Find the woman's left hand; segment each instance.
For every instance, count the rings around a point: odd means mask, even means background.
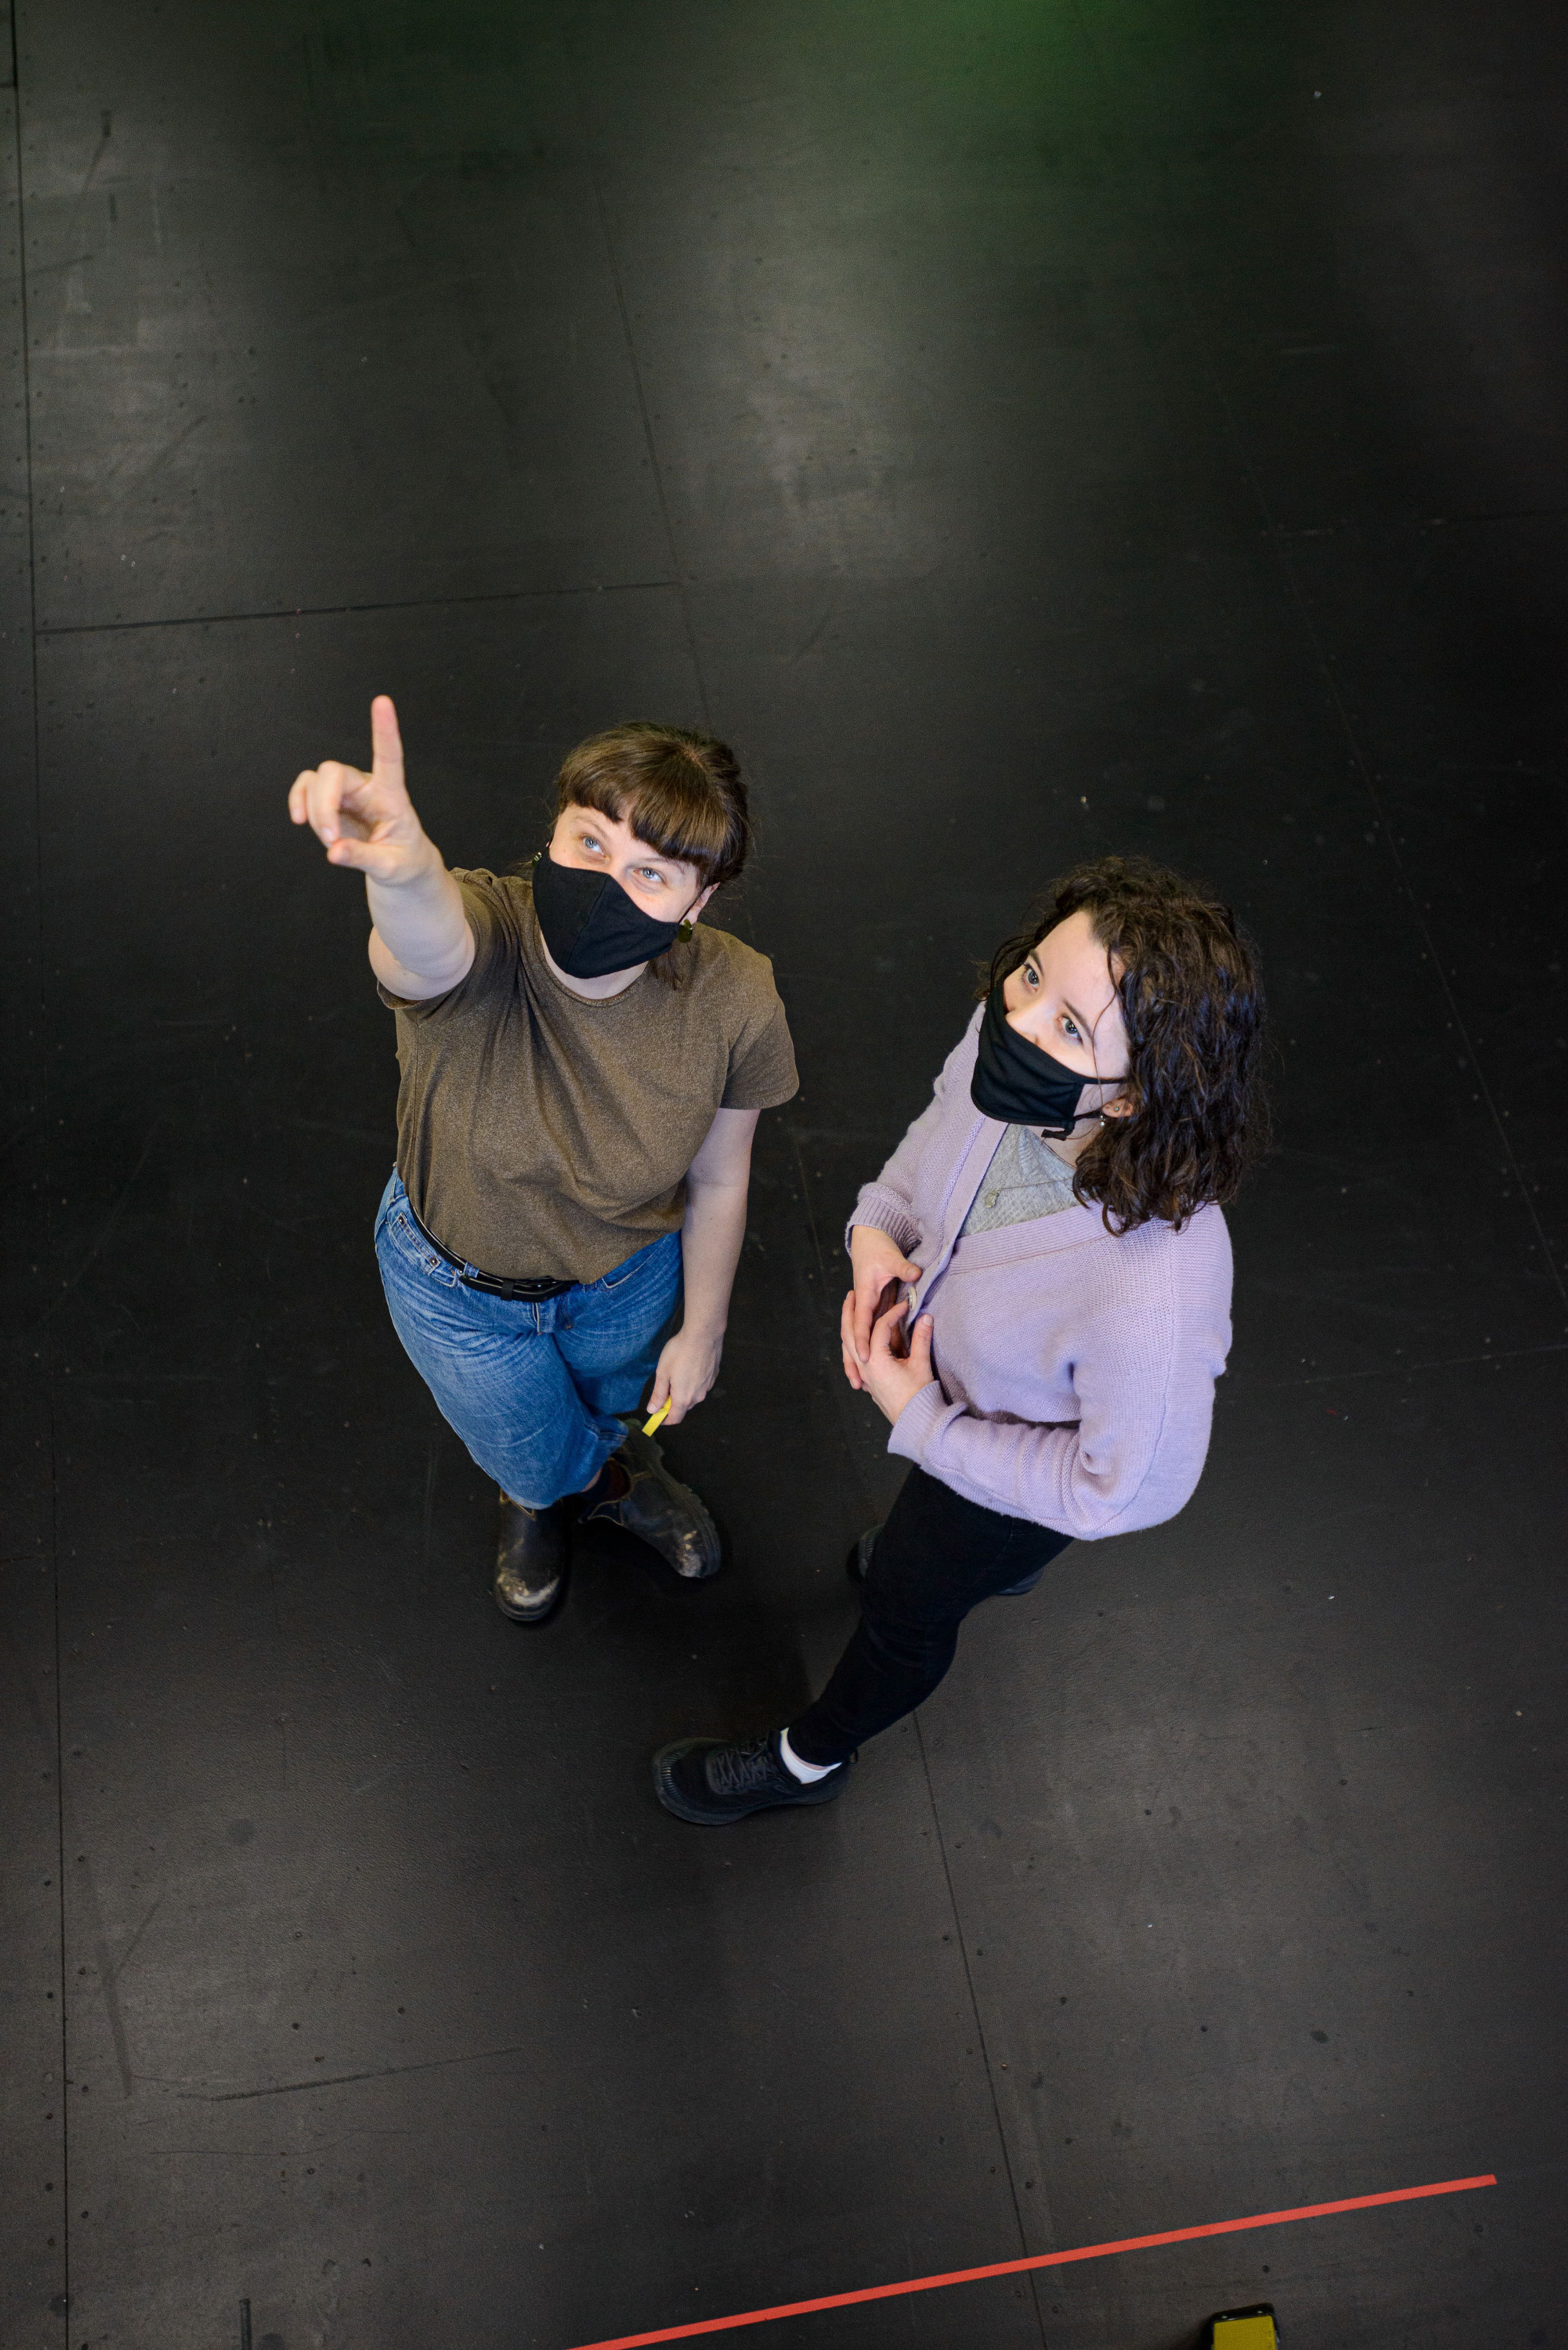
[[[663,1347],[659,1359],[653,1386],[643,1418],[653,1415],[670,1398],[671,1404],[665,1426],[679,1424],[687,1412],[708,1395],[717,1377],[722,1352],[722,1332],[710,1336],[684,1326]]]
[[[901,1331],[908,1310],[907,1298],[878,1316],[873,1326],[868,1360],[860,1366],[861,1381],[890,1423],[896,1424],[907,1403],[935,1378],[931,1360],[932,1316],[922,1313],[910,1334],[908,1356],[896,1355],[892,1347],[893,1337]]]

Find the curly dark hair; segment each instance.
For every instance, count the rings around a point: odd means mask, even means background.
[[[1106,857],[1077,866],[1054,882],[1033,906],[1023,926],[999,947],[987,968],[982,997],[1022,964],[1052,929],[1085,909],[1106,953],[1128,1044],[1127,1114],[1106,1120],[1075,1163],[1074,1190],[1080,1202],[1100,1204],[1107,1230],[1119,1234],[1157,1218],[1179,1230],[1203,1204],[1229,1202],[1269,1140],[1271,1121],[1261,1078],[1265,1009],[1255,949],[1227,908],[1207,889],[1141,857]]]

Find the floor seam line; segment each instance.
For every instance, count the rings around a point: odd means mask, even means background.
[[[1014,2214],[1021,2256],[1027,2256],[1029,2246],[1006,2131],[1002,2120],[991,2054],[979,2003],[931,1773],[919,1708],[912,1719],[955,1933],[992,2112],[998,2145]],[[1031,2293],[1042,2349],[1046,2350],[1046,2335],[1037,2279],[1031,2273]]]
[[[80,622],[38,627],[35,635],[40,640],[154,629],[235,625],[276,620],[499,604],[596,595],[648,592],[680,588],[678,579],[657,578],[646,580],[579,583],[534,588],[516,588],[382,600],[345,601],[299,608],[274,607],[247,611]]]
[[[591,188],[612,284],[670,559],[676,577],[676,590],[704,730],[711,732],[711,719],[705,679],[698,650],[662,468],[654,434],[642,371],[631,327],[621,268],[610,228],[586,109],[571,53],[569,36],[563,34],[562,48],[577,112],[585,167]]]
[[[1438,954],[1435,932],[1428,925],[1373,771],[1334,674],[1334,668],[1302,592],[1287,538],[1277,523],[1231,400],[1220,382],[1186,270],[1179,273],[1183,302],[1212,395],[1250,489],[1285,586],[1287,602],[1293,609],[1331,705],[1404,899],[1464,1048],[1487,1113],[1521,1193],[1528,1218],[1564,1307],[1568,1309],[1568,1283],[1529,1193],[1521,1167],[1457,995]]]
[[[1568,1283],[1532,1203],[1506,1128],[1477,1055],[1457,996],[1439,957],[1434,931],[1428,925],[1386,806],[1324,644],[1303,595],[1290,550],[1290,536],[1276,521],[1233,406],[1221,383],[1192,286],[1189,265],[1179,258],[1172,273],[1211,395],[1247,484],[1284,583],[1287,601],[1293,608],[1373,815],[1397,882],[1452,1016],[1455,1031],[1463,1040],[1486,1109],[1522,1198],[1528,1217],[1564,1308],[1568,1308]],[[1079,6],[1074,8],[1096,74],[1104,78],[1097,46]]]
[[[31,374],[31,338],[26,264],[26,202],[19,36],[20,0],[15,0],[10,25],[16,191],[18,310],[26,512],[28,664],[32,695],[34,866],[36,899],[32,929],[39,1051],[34,1075],[34,1099],[40,1122],[47,1110],[47,1061],[42,1048],[46,1008],[43,935],[45,891],[42,848],[41,704],[38,658],[35,470]],[[54,1771],[57,1900],[58,2095],[60,2184],[60,2284],[67,2310],[71,2293],[71,2180],[67,2086],[68,2037],[61,1610],[57,1461],[55,1354],[50,1345],[43,1368],[48,1558],[51,1582],[56,1754]],[[44,1211],[47,1232],[50,1210],[46,1200]]]
[[[1256,1381],[1259,1392],[1289,1392],[1314,1387],[1329,1387],[1377,1378],[1394,1378],[1489,1363],[1512,1362],[1568,1351],[1568,1339],[1509,1349],[1498,1348],[1482,1353],[1335,1372],[1314,1373],[1306,1378]]]

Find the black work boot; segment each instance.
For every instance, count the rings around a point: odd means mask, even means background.
[[[564,1501],[533,1509],[515,1502],[503,1492],[500,1496],[500,1525],[493,1596],[503,1613],[515,1622],[539,1623],[553,1610],[563,1590],[567,1554],[567,1510]]]
[[[704,1580],[717,1572],[722,1562],[719,1537],[711,1517],[697,1493],[675,1479],[664,1462],[659,1444],[635,1425],[609,1460],[621,1470],[627,1485],[624,1493],[589,1500],[582,1513],[583,1521],[614,1523],[650,1545],[682,1578]]]
[[[765,1808],[820,1805],[836,1799],[849,1766],[843,1763],[823,1778],[805,1784],[794,1777],[782,1758],[776,1730],[738,1745],[704,1738],[679,1741],[660,1750],[654,1757],[655,1791],[661,1804],[675,1816],[698,1825],[726,1825]]]

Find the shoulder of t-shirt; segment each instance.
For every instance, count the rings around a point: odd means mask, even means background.
[[[485,948],[499,951],[499,958],[509,968],[529,928],[532,899],[531,874],[495,873],[486,868],[452,868],[452,874],[461,891],[471,927],[474,930],[480,951],[475,962],[482,966],[487,960]]]
[[[531,900],[532,882],[529,874],[498,874],[484,868],[466,868],[454,867],[450,868],[452,877],[467,898],[472,898],[502,915],[516,918]]]
[[[779,1001],[771,959],[732,934],[701,921],[694,925],[691,945],[697,954],[697,975],[709,983],[731,986],[753,1007],[759,1001],[770,1003]]]
[[[378,982],[378,993],[385,1005],[415,1020],[437,1019],[481,1000],[501,973],[511,968],[520,946],[531,893],[531,882],[527,876],[497,875],[487,868],[449,868],[462,897],[466,919],[475,937],[475,956],[468,972],[455,986],[434,997],[411,1002],[393,996]]]

